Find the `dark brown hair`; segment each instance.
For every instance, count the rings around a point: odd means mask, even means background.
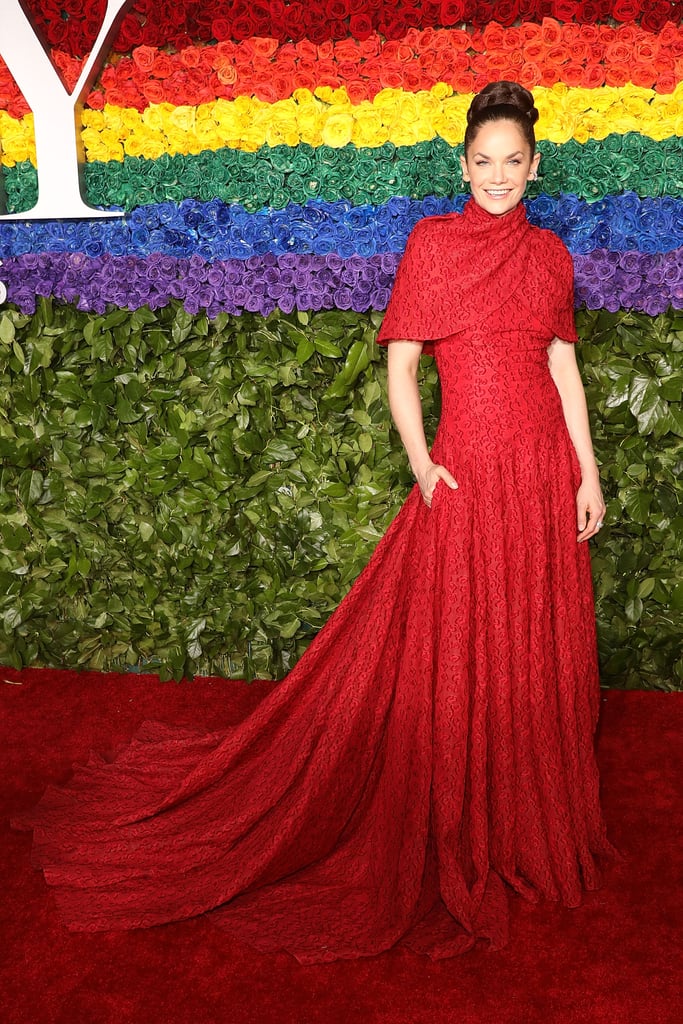
[[[535,138],[534,125],[538,119],[539,115],[534,103],[533,95],[525,88],[517,83],[509,81],[497,81],[489,84],[474,97],[467,113],[467,125],[464,142],[466,156],[479,130],[483,125],[500,120],[509,120],[517,124],[529,146],[532,157],[535,152]]]

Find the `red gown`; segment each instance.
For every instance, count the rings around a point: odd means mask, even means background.
[[[375,955],[401,941],[435,958],[461,953],[483,938],[493,950],[507,943],[509,894],[580,904],[582,890],[599,887],[599,855],[614,855],[602,818],[593,743],[599,696],[589,548],[576,542],[577,462],[547,363],[547,347],[554,333],[575,340],[571,311],[571,260],[556,236],[528,225],[522,206],[505,218],[492,218],[471,201],[463,217],[429,218],[412,234],[380,338],[413,337],[432,341],[442,385],[442,416],[432,454],[456,476],[458,490],[438,484],[430,510],[415,486],[362,574],[296,666],[241,724],[207,736],[148,723],[115,762],[93,761],[14,824],[35,830],[34,852],[71,928],[87,930],[149,926],[212,911],[234,936],[261,950],[287,949],[303,963]],[[456,294],[452,281],[459,263],[464,283]],[[467,284],[473,259],[480,272]]]

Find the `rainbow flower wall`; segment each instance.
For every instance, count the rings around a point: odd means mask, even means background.
[[[635,4],[359,4],[338,0],[319,7],[294,4],[138,4],[124,22],[117,47],[131,52],[113,56],[88,100],[83,135],[88,162],[87,191],[91,203],[126,210],[122,224],[1,224],[0,241],[11,298],[22,309],[33,309],[36,294],[50,295],[99,312],[109,303],[133,308],[181,299],[189,311],[228,312],[334,308],[383,310],[408,233],[420,216],[460,208],[458,153],[471,94],[492,79],[509,76],[534,89],[540,111],[541,177],[528,208],[534,221],[558,231],[575,257],[578,302],[593,308],[631,308],[654,314],[682,304],[681,247],[683,243],[683,28],[662,16],[680,14],[681,4],[650,5],[640,24],[595,24],[597,12],[633,18]],[[1,79],[3,159],[9,210],[22,210],[35,202],[31,116],[7,73]],[[80,72],[86,24],[56,15],[83,5],[39,4],[56,64],[72,87]],[[553,9],[579,20],[483,24],[488,14],[503,20]],[[160,46],[168,30],[177,50]],[[448,27],[467,18],[468,27]]]
[[[153,313],[183,308],[188,317],[256,334],[271,322],[290,324],[302,366],[313,353],[345,359],[346,385],[353,386],[375,360],[370,345],[410,229],[424,215],[460,209],[465,200],[458,164],[471,94],[493,79],[514,78],[533,90],[539,111],[540,178],[529,191],[529,218],[563,237],[574,258],[577,305],[588,357],[598,357],[589,383],[601,413],[625,412],[605,449],[652,435],[670,453],[683,432],[678,396],[682,377],[670,358],[680,347],[683,288],[683,3],[628,0],[505,0],[501,3],[331,0],[307,3],[137,0],[123,21],[111,54],[87,100],[83,117],[87,198],[94,205],[120,208],[126,215],[114,221],[0,222],[0,269],[17,329],[30,330],[49,307],[79,313],[78,329],[89,344],[114,310],[118,327],[138,310],[144,324]],[[647,622],[649,600],[666,616],[680,599],[667,562],[656,578],[645,571],[653,552],[643,547],[643,563],[631,567],[623,552],[649,529],[653,507],[645,477],[646,455],[635,453],[611,479],[613,520],[630,520],[632,532],[619,549],[597,552],[598,597],[611,601],[630,572],[636,584],[621,603],[622,627],[611,610],[604,619],[604,656],[617,675],[627,667],[617,648]],[[7,211],[28,210],[37,197],[31,114],[7,70],[0,68],[0,132]],[[69,87],[74,84],[101,20],[104,3],[34,1],[28,4],[52,49],[53,60]],[[654,337],[665,346],[655,357],[659,368],[640,386],[624,363],[641,357],[628,346],[650,346]],[[279,639],[305,635],[317,622],[292,610]],[[18,650],[8,641],[14,660],[40,654],[25,630]],[[143,655],[130,637],[103,661]],[[674,517],[667,506],[657,511],[656,528],[669,535]],[[308,328],[327,310],[328,344]],[[598,366],[617,337],[622,340],[612,369]],[[370,346],[349,370],[348,344]],[[202,663],[196,635],[194,663],[176,658],[174,671]],[[338,590],[325,596],[332,604],[348,581],[343,571]],[[112,356],[112,339],[97,356]]]

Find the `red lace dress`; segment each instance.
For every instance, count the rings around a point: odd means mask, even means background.
[[[94,760],[15,824],[35,830],[35,854],[71,928],[90,930],[147,926],[212,911],[233,935],[261,950],[287,949],[304,963],[376,954],[401,941],[433,957],[453,956],[483,939],[495,950],[506,943],[509,894],[580,904],[582,890],[599,886],[598,855],[614,855],[601,815],[593,738],[599,709],[593,603],[588,548],[576,542],[577,463],[547,364],[547,346],[559,326],[571,340],[571,261],[556,237],[528,226],[522,206],[501,226],[476,206],[462,217],[434,218],[416,230],[402,267],[382,337],[405,337],[403,327],[433,341],[442,383],[443,413],[432,455],[459,480],[458,491],[439,484],[430,510],[415,487],[360,577],[293,671],[236,727],[205,736],[148,723],[113,764]],[[453,281],[439,266],[479,258],[481,293],[457,294],[459,315],[444,334],[437,318],[452,315]],[[473,229],[455,253],[439,248],[469,231]],[[436,255],[438,266],[420,270],[425,255]],[[473,295],[478,309],[471,317],[466,307]]]

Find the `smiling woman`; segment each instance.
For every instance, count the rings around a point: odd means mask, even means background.
[[[464,147],[465,151],[461,158],[463,181],[469,182],[473,197],[479,206],[495,215],[502,215],[514,209],[523,197],[528,181],[535,180],[541,155],[535,151],[535,139],[533,127],[539,116],[531,93],[514,83],[496,82],[485,88],[475,97],[468,112]]]

